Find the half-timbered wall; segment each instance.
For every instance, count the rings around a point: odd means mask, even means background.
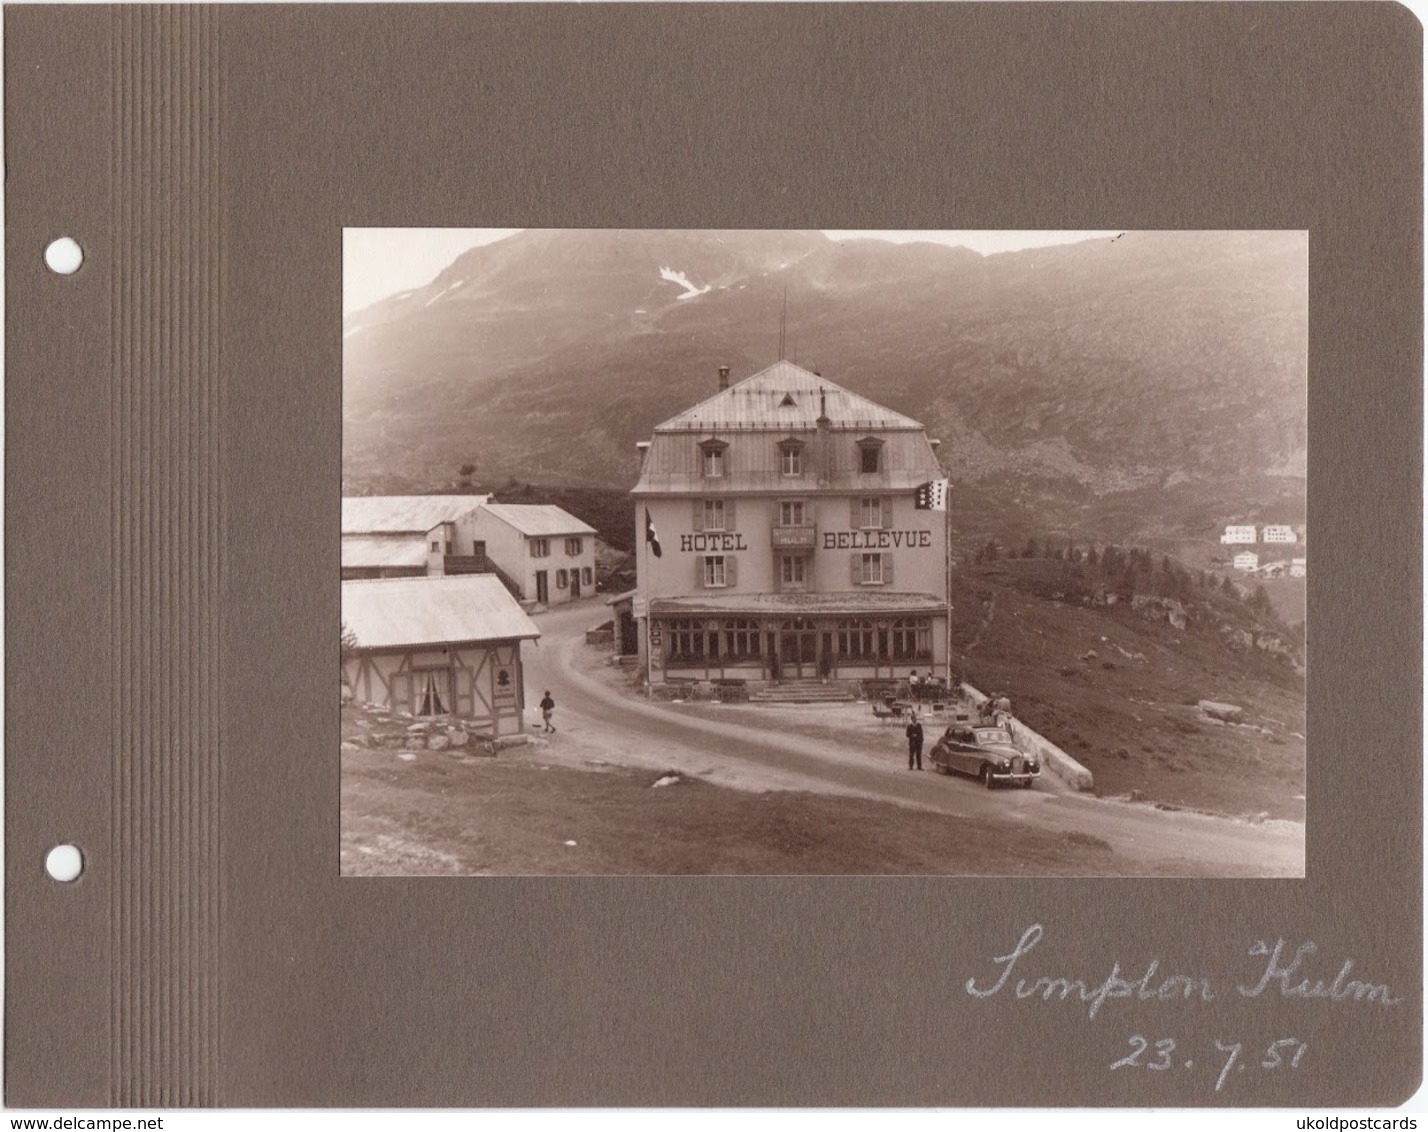
[[[493,735],[515,734],[523,730],[524,689],[518,642],[504,642],[419,650],[362,651],[343,665],[343,679],[356,701],[416,717],[433,713],[432,690],[439,694],[444,713],[464,721],[470,729]]]

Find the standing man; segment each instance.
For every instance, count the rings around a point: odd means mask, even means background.
[[[921,700],[921,682],[916,669],[912,669],[908,681],[910,698],[916,702]]]
[[[539,705],[544,723],[544,731],[551,734],[556,730],[551,722],[555,704],[550,692],[546,690]]]
[[[922,770],[922,754],[924,734],[918,715],[914,712],[906,729],[906,734],[908,741],[908,749],[909,769]]]

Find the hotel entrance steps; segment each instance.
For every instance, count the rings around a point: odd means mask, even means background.
[[[840,703],[855,702],[856,696],[840,683],[825,683],[815,680],[789,680],[776,685],[750,692],[748,698],[751,703]]]

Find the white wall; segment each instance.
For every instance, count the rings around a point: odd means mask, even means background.
[[[793,493],[778,497],[752,496],[725,498],[734,505],[734,522],[722,533],[696,531],[693,508],[704,496],[643,499],[636,502],[637,555],[641,595],[656,598],[703,592],[701,580],[702,560],[709,553],[736,559],[737,582],[721,593],[771,593],[782,589],[771,531],[779,517],[780,500],[803,499],[805,520],[816,525],[815,550],[806,558],[804,589],[810,592],[886,591],[926,593],[946,600],[946,513],[915,509],[912,495],[883,495],[892,501],[888,527],[880,530],[861,530],[852,523],[852,501],[860,496],[803,496]],[[865,550],[891,556],[893,580],[881,586],[853,584],[850,560]],[[645,544],[644,519],[646,506],[655,523],[663,553],[656,559]]]

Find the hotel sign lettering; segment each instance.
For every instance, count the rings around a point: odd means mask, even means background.
[[[825,532],[822,536],[822,550],[864,549],[899,549],[930,548],[933,544],[932,532],[924,530],[860,530],[856,531]],[[686,553],[715,553],[750,550],[741,533],[725,532],[704,532],[680,535],[680,551]],[[776,537],[775,544],[776,549],[787,549],[812,545],[804,529],[797,529],[793,537]]]
[[[928,548],[932,546],[932,532],[924,530],[861,530],[857,531],[824,532],[823,550],[865,549]]]
[[[680,551],[685,552],[729,552],[749,549],[740,533],[706,532],[694,534],[682,534],[680,540]]]

